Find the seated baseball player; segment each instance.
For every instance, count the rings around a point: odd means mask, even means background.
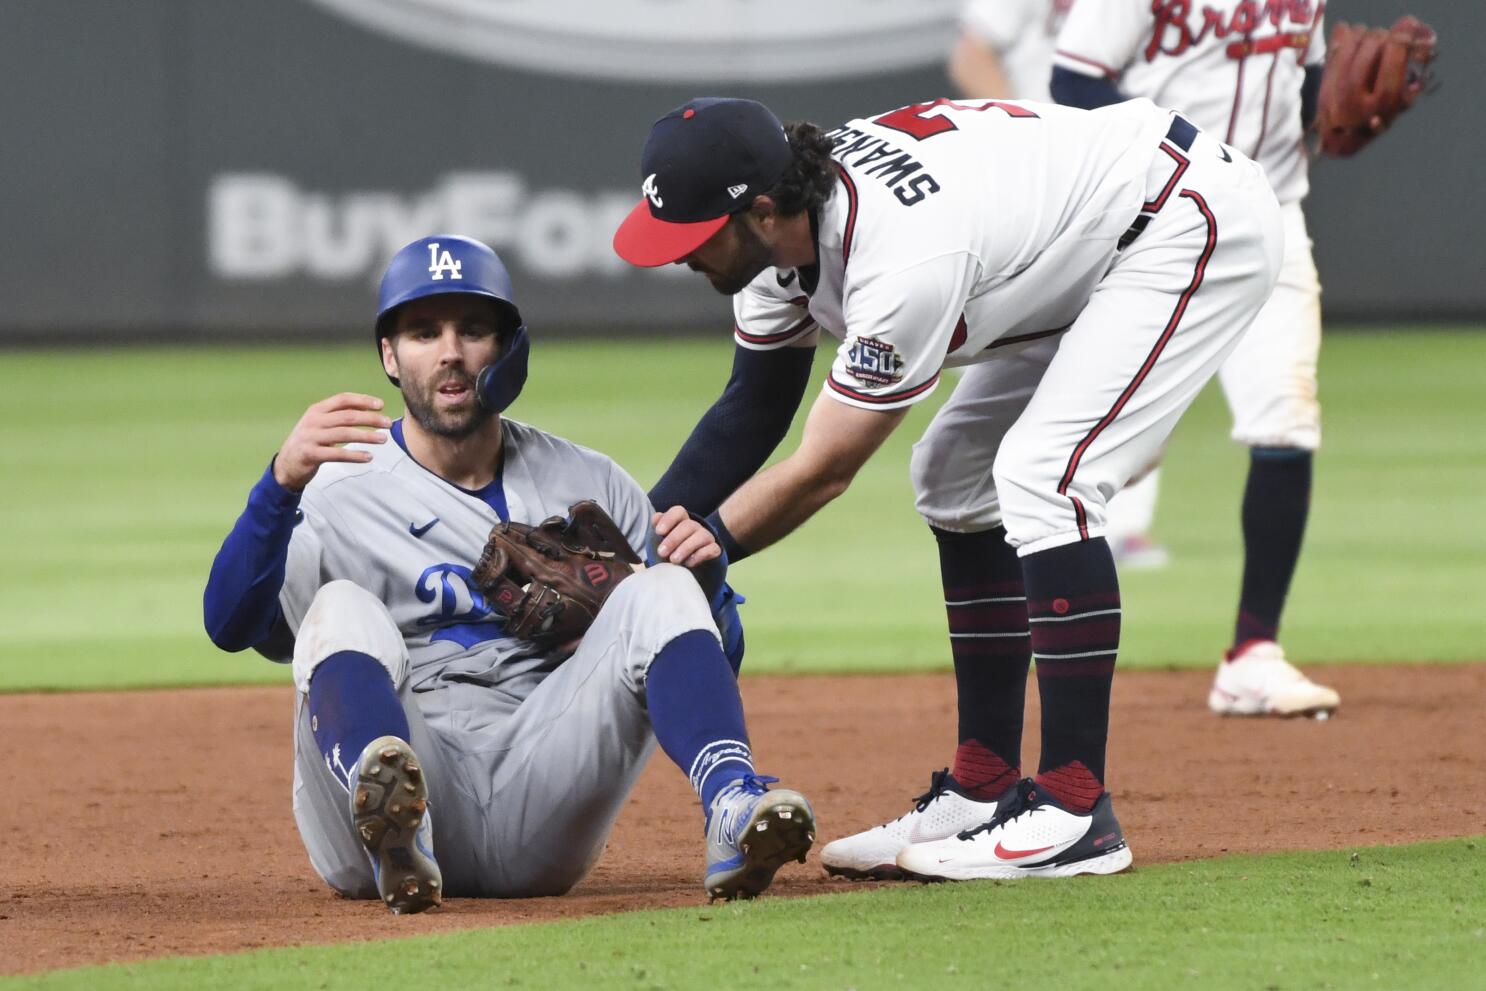
[[[205,623],[212,640],[225,650],[253,649],[292,666],[297,689],[293,810],[312,865],[332,888],[350,898],[379,898],[397,914],[439,905],[442,895],[516,897],[564,893],[591,869],[655,742],[688,775],[705,808],[705,890],[714,898],[754,897],[790,859],[803,862],[814,837],[813,810],[804,797],[755,774],[739,691],[702,584],[717,595],[724,564],[712,532],[678,507],[655,514],[642,488],[611,459],[501,414],[524,385],[529,342],[503,265],[489,247],[467,238],[441,235],[416,241],[395,255],[382,281],[375,337],[385,371],[402,392],[406,415],[390,420],[377,397],[344,392],[309,406],[249,495],[247,506],[216,557],[204,595]],[[585,614],[583,589],[561,590],[521,564],[523,546],[574,572],[613,591]],[[652,567],[630,566],[664,518],[675,549]],[[609,517],[618,527],[612,542],[592,538]]]

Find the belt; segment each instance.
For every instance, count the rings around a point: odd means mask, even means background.
[[[1194,125],[1179,114],[1173,114],[1172,120],[1164,139],[1164,143],[1169,143],[1189,153],[1199,131]],[[1117,243],[1117,251],[1123,251],[1148,225],[1156,210],[1141,212]]]

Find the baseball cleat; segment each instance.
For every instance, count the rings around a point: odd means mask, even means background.
[[[892,821],[831,842],[822,850],[821,861],[828,874],[851,880],[902,880],[903,874],[896,861],[900,851],[912,844],[944,839],[988,821],[997,812],[997,800],[979,801],[967,796],[947,768],[933,773],[929,790],[915,799],[913,809]]]
[[[907,877],[924,881],[1069,877],[1084,874],[1115,874],[1129,867],[1133,858],[1112,809],[1109,793],[1102,795],[1089,815],[1071,812],[1040,790],[1031,779],[1025,779],[1001,801],[1002,808],[989,822],[945,839],[908,846],[898,855],[897,864]]]
[[[1339,695],[1334,689],[1314,683],[1287,661],[1280,646],[1273,641],[1261,640],[1245,643],[1231,658],[1220,662],[1208,700],[1210,709],[1221,715],[1328,716],[1339,707]]]
[[[368,852],[380,896],[394,914],[415,914],[442,903],[442,876],[433,852],[427,785],[417,759],[409,744],[396,736],[384,736],[368,744],[358,760],[350,798],[354,825]]]
[[[778,868],[791,861],[804,863],[815,838],[814,810],[804,796],[792,790],[769,791],[766,786],[777,778],[749,775],[725,786],[715,797],[706,817],[707,865],[703,883],[710,900],[752,899],[768,888]]]

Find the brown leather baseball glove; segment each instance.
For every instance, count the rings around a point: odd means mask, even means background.
[[[641,560],[619,528],[596,502],[586,500],[571,507],[569,518],[551,517],[535,527],[519,523],[504,523],[494,528],[471,577],[511,635],[544,646],[558,646],[582,637],[618,583],[634,573]]]
[[[1435,57],[1437,38],[1433,30],[1412,16],[1399,17],[1390,30],[1338,22],[1332,30],[1317,105],[1316,130],[1321,151],[1332,156],[1352,156],[1384,130],[1415,102],[1431,81],[1429,65]]]

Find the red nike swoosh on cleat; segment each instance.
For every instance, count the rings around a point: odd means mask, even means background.
[[[993,851],[996,857],[1003,860],[1019,859],[1042,853],[1052,849],[1053,845],[1029,850],[1012,850],[1004,847],[1002,843],[998,841]]]

